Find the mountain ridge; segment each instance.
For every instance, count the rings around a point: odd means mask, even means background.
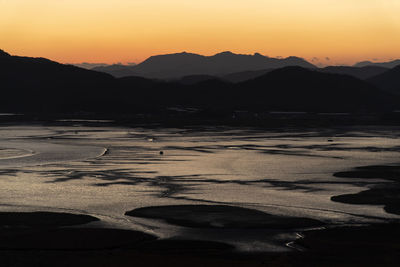
[[[171,107],[196,108],[206,119],[218,114],[228,116],[237,110],[246,110],[251,112],[286,111],[331,112],[350,112],[363,113],[392,111],[399,107],[399,97],[379,90],[369,83],[347,75],[322,73],[315,69],[309,69],[301,67],[286,67],[270,71],[263,75],[244,82],[232,83],[210,76],[190,76],[181,81],[177,80],[173,81],[157,80],[140,77],[115,78],[108,74],[84,69],[70,65],[61,64],[47,59],[12,56],[0,56],[0,85],[3,97],[0,107],[2,112],[38,112],[52,114],[62,113],[93,112],[104,114],[165,114]]]
[[[377,62],[365,61],[359,62],[353,65],[355,67],[373,66],[385,67],[388,68],[393,68],[399,65],[400,65],[400,59],[398,59],[394,60],[385,62]]]
[[[225,51],[211,56],[205,56],[193,53],[184,52],[180,53],[157,55],[150,57],[141,63],[134,66],[125,68],[126,72],[130,71],[136,75],[148,78],[167,79],[178,79],[185,76],[202,74],[200,75],[206,75],[221,76],[236,72],[248,71],[279,68],[289,66],[299,66],[307,68],[315,68],[317,67],[301,58],[293,56],[281,59],[264,56],[258,53],[252,55],[240,54],[236,54],[229,51]],[[94,68],[94,70],[103,71],[117,77],[122,77],[120,73],[115,72],[109,68]]]

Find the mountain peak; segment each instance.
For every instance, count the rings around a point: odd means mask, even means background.
[[[250,55],[244,54],[237,54],[230,51],[225,51],[218,53],[214,55],[214,57],[217,56],[245,56],[262,57],[266,57],[264,56],[259,53],[257,53],[257,52],[252,55],[248,54]]]
[[[199,56],[198,54],[192,53],[185,51],[179,53],[165,54],[164,56],[180,56],[178,55],[187,56],[193,55],[195,56]],[[164,55],[160,55],[162,56]]]
[[[185,51],[183,51],[183,52],[167,54],[164,54],[151,56],[146,60],[157,58],[169,58],[186,57],[204,57],[198,54],[193,53],[189,53]]]
[[[218,53],[213,56],[230,56],[235,55],[237,54],[230,52],[232,51],[225,51]]]
[[[302,59],[302,58],[294,56],[290,56],[285,59]]]

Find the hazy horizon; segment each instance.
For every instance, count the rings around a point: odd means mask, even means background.
[[[314,57],[307,58],[296,55],[289,55],[284,57],[280,56],[272,56],[264,54],[258,52],[242,53],[235,51],[229,50],[225,50],[214,53],[208,54],[203,54],[199,52],[182,50],[183,51],[179,51],[169,52],[158,54],[152,54],[140,61],[135,62],[129,61],[111,61],[109,62],[96,60],[90,61],[62,61],[52,58],[46,57],[42,55],[32,55],[11,53],[10,51],[0,48],[11,55],[15,56],[38,57],[46,58],[63,64],[78,65],[88,64],[89,65],[120,65],[131,66],[140,64],[148,59],[153,56],[166,55],[184,53],[195,54],[204,56],[208,57],[213,56],[220,53],[227,52],[231,52],[238,55],[249,55],[260,54],[267,57],[273,58],[282,59],[290,57],[296,57],[301,58],[318,67],[337,66],[352,66],[360,62],[369,61],[375,63],[382,63],[396,60],[400,59],[400,57],[392,57],[384,59],[376,58],[361,58],[358,60],[350,62],[336,62],[329,57],[322,58]]]
[[[137,65],[142,63],[148,59],[153,56],[166,55],[184,53],[195,54],[204,56],[208,57],[216,55],[220,53],[227,52],[231,52],[237,55],[249,55],[260,54],[267,57],[273,58],[282,59],[290,57],[295,57],[302,58],[312,64],[318,67],[337,66],[352,66],[359,62],[369,61],[373,63],[383,63],[400,59],[400,57],[396,58],[389,58],[385,60],[375,59],[377,58],[371,59],[361,59],[358,61],[347,63],[337,63],[333,62],[330,58],[320,59],[315,57],[309,58],[311,59],[301,57],[296,55],[291,55],[286,57],[265,55],[257,52],[251,53],[240,53],[233,51],[228,50],[226,51],[221,51],[216,53],[208,54],[203,54],[195,52],[190,51],[170,52],[172,53],[157,54],[151,55],[143,60],[138,62],[123,61],[106,63],[107,62],[95,62],[97,61],[89,62],[62,62],[60,63],[75,65],[90,64],[97,65],[95,64],[113,65],[117,65],[132,66]],[[322,59],[325,63],[321,62]]]
[[[206,55],[199,53],[188,51],[175,52],[173,53],[157,54],[151,55],[142,61],[138,62],[125,61],[125,62],[120,61],[116,62],[108,62],[110,63],[105,62],[95,61],[90,62],[86,61],[68,62],[63,62],[59,61],[49,58],[47,59],[53,60],[60,63],[66,64],[75,65],[86,68],[100,66],[122,65],[127,66],[134,66],[142,63],[148,59],[153,56],[167,55],[184,53],[201,55],[208,57],[216,55],[220,53],[226,52],[230,52],[237,55],[250,55],[261,54],[257,52],[251,53],[246,54],[228,50],[226,51],[221,51],[217,53]],[[343,63],[337,63],[331,62],[331,58],[323,59],[327,62],[325,64],[321,62],[318,58],[314,57],[310,59],[304,58],[303,59],[314,65],[318,67],[335,66],[352,66],[357,63],[367,61],[374,63],[383,63],[391,61],[400,59],[400,58],[390,58],[386,60],[372,59],[366,59],[354,62],[349,64]],[[262,56],[270,57],[271,58],[282,59],[290,57],[294,57],[303,58],[299,56],[293,55],[287,57],[275,56],[277,57],[265,55],[262,54]],[[30,56],[26,55],[14,54],[10,53],[10,55],[15,56]],[[37,56],[31,56],[34,57],[41,57],[46,58],[39,55]],[[0,48],[2,50],[7,53],[9,53],[9,51],[4,50]]]

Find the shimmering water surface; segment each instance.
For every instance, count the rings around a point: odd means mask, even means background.
[[[397,129],[388,128],[379,131],[372,127],[361,130],[354,128],[337,130],[325,129],[301,131],[285,130],[276,131],[226,128],[192,129],[155,129],[112,127],[92,127],[77,125],[73,126],[6,126],[0,127],[0,210],[5,211],[30,211],[35,210],[60,211],[91,214],[101,219],[97,226],[140,230],[165,238],[188,238],[225,241],[235,245],[240,249],[249,251],[286,249],[282,244],[295,238],[296,232],[286,231],[218,229],[195,229],[167,224],[160,221],[124,216],[125,212],[136,208],[161,205],[198,204],[224,204],[260,210],[272,214],[305,217],[321,220],[329,225],[370,222],[400,217],[385,212],[381,206],[353,205],[332,202],[329,197],[366,190],[371,180],[336,178],[332,174],[359,166],[381,164],[395,164],[399,162],[400,142]]]

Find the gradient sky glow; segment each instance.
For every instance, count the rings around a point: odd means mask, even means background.
[[[316,56],[323,64],[349,64],[362,60],[385,60],[400,58],[400,0],[154,0],[0,0],[0,48],[12,54],[45,57],[61,62],[139,62],[152,55],[186,51],[209,55],[228,50],[237,53],[251,54],[255,52],[274,57],[296,55],[310,60]]]

